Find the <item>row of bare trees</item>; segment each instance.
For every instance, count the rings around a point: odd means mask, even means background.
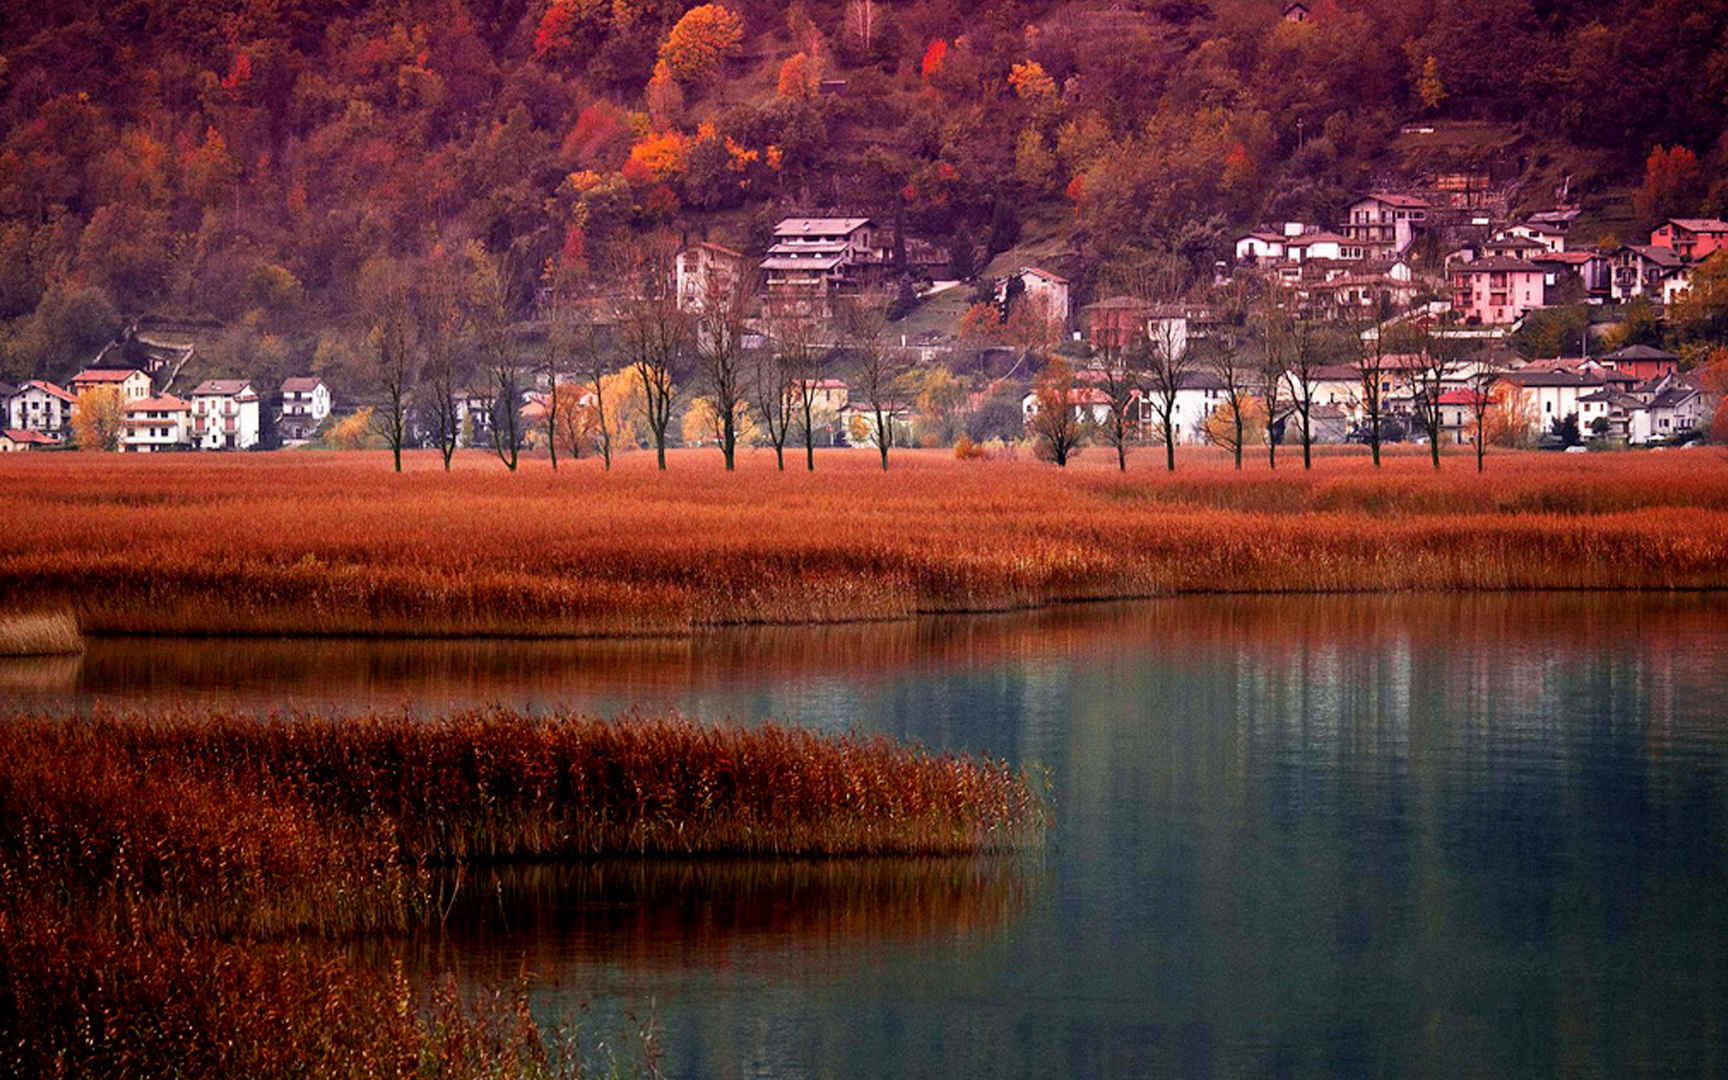
[[[543,390],[541,417],[554,470],[561,445],[577,455],[588,441],[609,469],[618,423],[607,399],[609,381],[619,371],[628,372],[645,431],[663,471],[671,424],[687,394],[700,394],[712,415],[713,435],[729,471],[735,467],[738,441],[746,427],[764,435],[783,471],[787,443],[801,431],[806,469],[814,470],[827,364],[837,345],[855,356],[855,389],[864,396],[867,436],[887,470],[896,422],[910,396],[906,351],[891,344],[887,333],[889,297],[877,291],[845,299],[837,312],[771,302],[758,318],[755,281],[747,275],[720,272],[682,280],[670,271],[678,251],[669,238],[653,238],[631,249],[606,269],[613,282],[603,298],[589,288],[593,267],[547,262],[534,306],[542,334],[524,335],[518,313],[529,306],[511,293],[507,260],[474,243],[415,264],[376,258],[362,277],[376,374],[370,426],[389,447],[399,473],[403,449],[422,439],[438,448],[447,471],[458,446],[471,388],[482,382],[494,404],[487,425],[493,448],[507,469],[516,470],[526,433],[520,407],[529,376],[537,374]]]
[[[1383,334],[1381,326],[1346,319],[1349,335],[1326,334],[1272,302],[1252,314],[1239,310],[1202,339],[1190,340],[1184,319],[1152,319],[1148,326],[1104,327],[1094,334],[1092,366],[1081,377],[1059,358],[1045,367],[1034,388],[1037,407],[1028,418],[1028,428],[1046,458],[1064,466],[1088,436],[1112,447],[1119,470],[1126,470],[1128,448],[1148,427],[1163,445],[1166,470],[1176,468],[1175,446],[1183,436],[1178,410],[1180,392],[1203,384],[1213,391],[1214,410],[1207,417],[1189,417],[1191,427],[1205,424],[1204,439],[1227,450],[1241,469],[1246,445],[1263,439],[1269,467],[1278,468],[1278,447],[1288,434],[1300,449],[1303,469],[1312,468],[1321,407],[1337,404],[1323,388],[1344,386],[1376,468],[1381,464],[1394,386],[1408,392],[1413,407],[1407,419],[1427,438],[1432,466],[1438,470],[1445,425],[1441,398],[1451,386],[1467,390],[1453,407],[1471,417],[1471,437],[1478,471],[1482,470],[1502,366],[1483,354],[1467,359],[1457,339],[1440,328],[1409,326]]]

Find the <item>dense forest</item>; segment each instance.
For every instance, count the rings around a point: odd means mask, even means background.
[[[581,267],[602,281],[609,257],[631,236],[664,229],[760,251],[781,212],[864,212],[950,250],[959,271],[1011,246],[1027,222],[1053,231],[1090,267],[1168,253],[1204,268],[1238,227],[1285,217],[1330,222],[1370,178],[1402,123],[1415,119],[1500,121],[1600,182],[1637,186],[1658,156],[1665,170],[1643,213],[1728,211],[1728,140],[1728,0],[1438,0],[1316,1],[1306,22],[1285,21],[1280,0],[919,0],[739,0],[694,6],[684,0],[76,0],[48,4],[0,3],[0,376],[67,375],[140,312],[211,320],[223,327],[205,362],[263,377],[360,363],[367,266],[483,250],[502,267],[516,313],[529,316],[546,269]]]

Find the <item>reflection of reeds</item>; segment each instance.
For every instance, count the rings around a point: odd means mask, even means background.
[[[26,657],[76,654],[83,651],[84,644],[76,618],[70,609],[9,610],[0,607],[0,657]]]
[[[990,932],[1004,927],[1024,911],[1037,874],[1023,857],[1001,856],[978,858],[883,858],[832,860],[609,860],[578,865],[490,867],[464,877],[442,924],[443,934],[469,952],[504,954],[502,939],[507,939],[512,957],[525,953],[532,969],[544,973],[570,961],[620,963],[633,967],[724,963],[736,948],[751,946],[854,949],[862,945],[922,941]]]
[[[69,595],[87,629],[219,633],[592,635],[689,632],[707,626],[899,617],[918,612],[1000,609],[1070,600],[1196,592],[1728,587],[1728,470],[1712,455],[1673,455],[1503,456],[1486,478],[1460,468],[1436,475],[1416,458],[1392,457],[1383,471],[1347,455],[1323,459],[1313,472],[1237,473],[1196,461],[1177,474],[1055,469],[1029,463],[956,464],[950,459],[906,453],[892,474],[871,473],[862,455],[834,455],[818,476],[783,475],[753,464],[723,477],[704,455],[683,456],[668,476],[625,460],[608,476],[586,468],[498,477],[474,462],[450,475],[415,467],[397,483],[382,485],[377,464],[355,456],[121,463],[100,476],[61,461],[8,477],[18,505],[0,525],[0,593]]]
[[[22,691],[36,694],[52,692],[64,693],[75,690],[83,661],[81,657],[69,655],[22,657],[0,657],[0,691],[9,690]]]

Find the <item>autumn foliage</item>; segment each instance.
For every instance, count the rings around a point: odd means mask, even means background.
[[[660,59],[667,63],[673,76],[682,82],[698,81],[711,75],[725,59],[737,52],[743,37],[742,18],[720,4],[709,3],[693,7],[682,16],[669,33],[660,50]]]

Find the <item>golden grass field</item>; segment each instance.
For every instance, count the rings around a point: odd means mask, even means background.
[[[1121,475],[1097,452],[1065,470],[1029,460],[958,462],[946,451],[896,452],[885,475],[870,451],[818,451],[816,472],[775,472],[771,453],[747,452],[729,475],[714,450],[677,451],[662,475],[649,454],[625,454],[609,474],[587,459],[553,471],[540,459],[508,474],[490,454],[463,454],[448,475],[432,453],[412,454],[398,476],[381,453],[141,457],[81,454],[16,455],[0,461],[7,511],[0,519],[0,604],[71,606],[85,632],[560,636],[683,633],[704,626],[891,618],[923,612],[998,610],[1084,600],[1211,592],[1722,588],[1728,585],[1728,454],[1716,448],[1653,453],[1493,455],[1481,476],[1461,454],[1436,474],[1418,454],[1395,455],[1378,471],[1359,453],[1322,454],[1310,473],[1288,456],[1274,473],[1259,461],[1238,474],[1213,450],[1189,451],[1170,475],[1145,451]]]

